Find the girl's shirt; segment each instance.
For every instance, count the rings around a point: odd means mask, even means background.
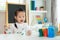
[[[28,30],[30,30],[30,28],[27,23],[21,23],[23,24],[16,23],[17,29],[14,24],[13,22],[11,25],[10,23],[10,28],[5,32],[8,34],[18,34],[25,35]]]

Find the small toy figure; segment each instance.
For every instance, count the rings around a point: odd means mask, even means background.
[[[42,5],[40,8],[40,11],[44,11],[44,7]]]

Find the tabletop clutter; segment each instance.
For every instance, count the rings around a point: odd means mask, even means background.
[[[57,31],[56,32],[57,27],[56,29],[53,25],[49,25],[48,28],[45,28],[39,29],[39,37],[47,37],[52,38],[56,36],[57,34],[56,35]]]

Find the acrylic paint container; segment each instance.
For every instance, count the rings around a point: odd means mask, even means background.
[[[41,30],[43,30],[43,34],[45,38],[46,37],[48,36],[48,30],[49,29],[45,28]]]
[[[39,37],[43,37],[43,33],[42,29],[39,29]]]
[[[54,26],[50,25],[48,28],[48,37],[52,38],[53,37],[55,36],[55,31]]]
[[[33,0],[31,2],[31,10],[35,10],[35,1]]]

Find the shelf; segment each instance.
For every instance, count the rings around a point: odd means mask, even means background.
[[[37,11],[33,10],[35,11],[31,11],[29,12],[36,13],[47,13],[47,11]]]
[[[46,11],[31,11],[29,12],[30,14],[28,15],[39,15],[46,14],[48,12]]]

